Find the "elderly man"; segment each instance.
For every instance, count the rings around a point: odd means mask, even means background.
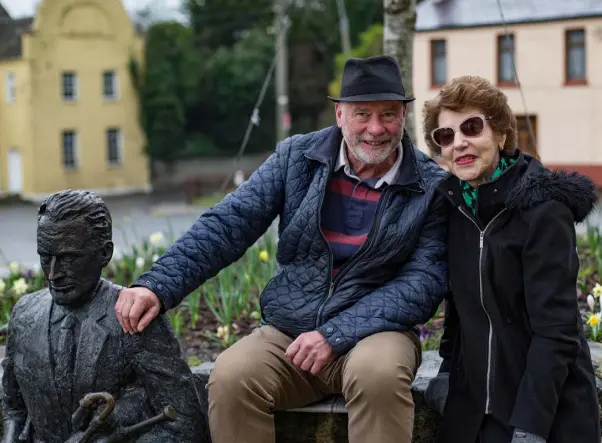
[[[413,402],[410,388],[421,359],[421,349],[414,325],[427,321],[434,313],[447,290],[447,275],[445,237],[447,214],[434,189],[447,174],[414,146],[404,130],[407,103],[415,99],[405,96],[398,64],[389,56],[364,59],[349,59],[345,65],[340,97],[335,100],[337,126],[283,140],[268,160],[243,185],[202,216],[131,288],[122,291],[116,310],[125,331],[141,331],[156,313],[174,307],[191,291],[237,259],[266,231],[277,215],[279,219],[278,270],[261,293],[262,324],[255,331],[218,356],[209,381],[209,419],[213,443],[269,443],[275,441],[273,411],[303,406],[335,393],[344,394],[349,414],[349,442],[411,443],[413,427]]]
[[[90,432],[91,441],[104,442],[121,434],[123,438],[115,441],[154,443],[185,442],[205,443],[209,440],[200,401],[191,371],[183,357],[178,343],[165,316],[157,317],[142,334],[125,335],[115,315],[114,307],[120,287],[100,277],[102,270],[109,262],[113,253],[111,216],[101,197],[86,191],[63,191],[47,197],[40,207],[38,217],[37,245],[41,266],[50,287],[20,298],[11,314],[2,382],[3,443],[32,442],[60,443],[79,440],[85,433]],[[84,397],[107,401],[99,408],[112,412],[97,429],[90,413],[75,413]],[[154,426],[146,426],[135,434],[130,427],[159,415],[170,405],[178,416],[175,421],[164,420]]]

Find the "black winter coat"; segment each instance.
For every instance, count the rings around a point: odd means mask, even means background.
[[[588,178],[574,173],[548,171],[534,158],[519,153],[519,159],[496,180],[480,186],[477,202],[477,217],[473,217],[463,203],[457,177],[447,179],[438,187],[455,209],[449,220],[449,272],[452,295],[447,303],[446,328],[440,351],[445,360],[440,371],[449,371],[450,385],[444,413],[443,441],[447,443],[475,442],[485,413],[491,414],[503,423],[546,438],[548,443],[600,443],[599,413],[594,372],[577,302],[576,283],[579,264],[574,223],[583,221],[592,210],[597,200],[593,184]]]

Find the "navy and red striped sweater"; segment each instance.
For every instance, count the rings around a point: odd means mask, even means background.
[[[340,169],[331,177],[322,207],[321,218],[321,225],[323,233],[333,253],[333,277],[345,263],[364,243],[371,228],[381,194],[380,190],[374,188],[379,178],[359,180],[348,176],[344,171],[344,167]]]

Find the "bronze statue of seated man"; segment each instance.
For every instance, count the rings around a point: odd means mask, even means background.
[[[4,431],[2,443],[33,442],[55,443],[116,442],[156,443],[181,442],[205,443],[209,441],[206,422],[190,368],[183,357],[180,346],[165,315],[160,315],[140,334],[126,334],[115,316],[114,307],[121,288],[101,277],[102,270],[111,260],[113,253],[111,216],[103,200],[93,192],[68,190],[56,193],[46,198],[38,211],[37,246],[42,268],[49,288],[21,297],[11,313],[2,381],[4,392],[2,402]]]

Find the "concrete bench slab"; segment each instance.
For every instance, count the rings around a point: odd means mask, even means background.
[[[277,443],[347,443],[348,439],[347,427],[348,421],[344,397],[339,395],[326,398],[322,401],[299,408],[275,412]],[[413,443],[436,443],[436,438],[440,428],[440,418],[434,411],[430,410],[424,401],[424,392],[430,380],[437,374],[441,360],[436,351],[424,351],[423,360],[412,386],[412,392],[415,404],[414,433]],[[203,397],[202,401],[207,403],[207,393],[205,388],[210,372],[213,367],[213,363],[205,363],[191,369],[197,377],[199,390]]]

